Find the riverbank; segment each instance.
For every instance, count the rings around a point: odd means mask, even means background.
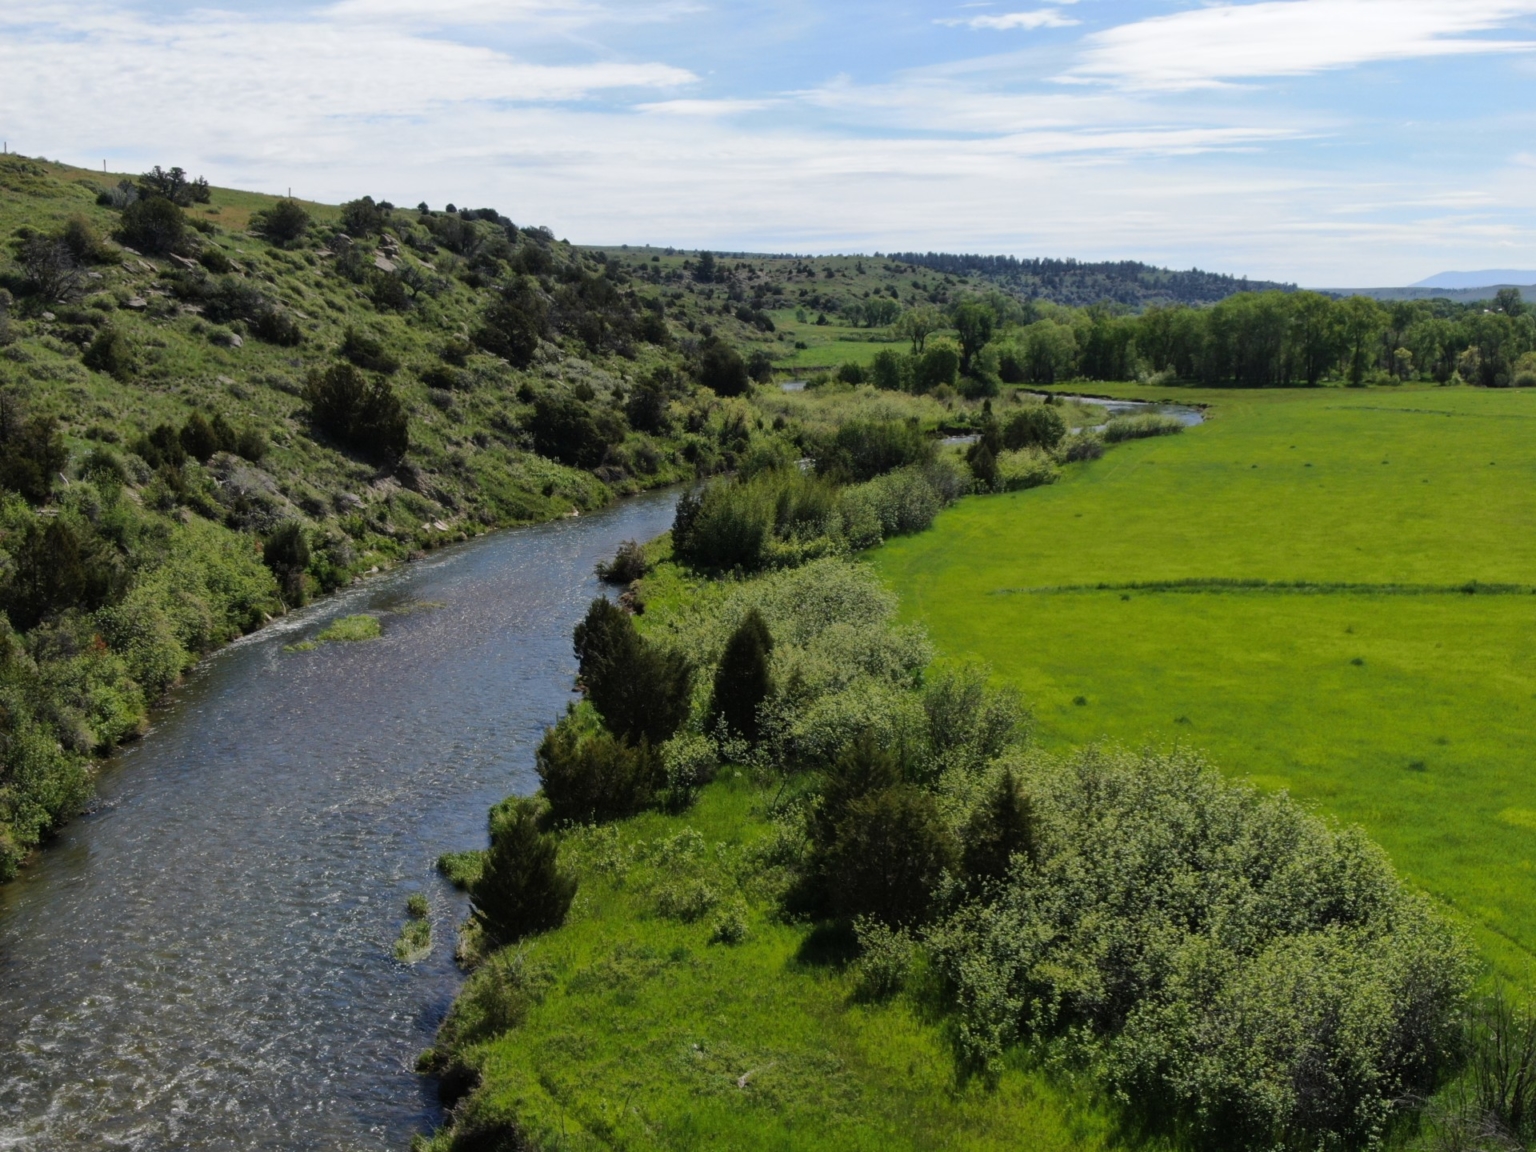
[[[676,493],[658,491],[576,518],[496,533],[447,547],[298,610],[202,661],[156,713],[151,731],[105,764],[94,804],[0,892],[0,1146],[49,1152],[148,1152],[175,1145],[261,1149],[328,1148],[396,1152],[442,1120],[436,1097],[412,1069],[463,978],[453,959],[454,929],[467,907],[433,869],[444,844],[478,843],[490,805],[535,785],[529,769],[545,723],[571,698],[570,629],[599,587],[592,569],[627,539],[654,537],[670,525]],[[393,955],[412,895],[428,899],[432,951],[407,967]],[[379,622],[378,639],[284,651],[360,614]]]
[[[1401,1099],[1433,1089],[1452,1061],[1469,967],[1463,946],[1357,834],[1331,828],[1293,804],[1229,784],[1195,757],[1091,751],[1051,756],[1034,747],[1016,698],[989,688],[984,669],[934,666],[920,628],[897,625],[896,604],[865,564],[822,559],[802,568],[716,582],[662,560],[637,590],[644,641],[683,655],[700,671],[684,742],[694,774],[728,649],[755,611],[772,639],[772,694],[761,707],[761,742],[715,741],[715,780],[660,810],[598,824],[552,823],[560,864],[578,892],[564,924],[482,956],[423,1063],[455,1105],[451,1124],[420,1149],[779,1148],[1192,1148],[1205,1124],[1230,1147],[1262,1147],[1319,1136],[1352,1147],[1402,1125]],[[1337,1090],[1315,1096],[1309,1069],[1320,1059],[1338,1073]],[[1338,923],[1335,899],[1370,890]],[[1339,1012],[1352,1020],[1347,1041],[1325,1023]],[[1191,868],[1208,877],[1195,896],[1186,883]],[[945,860],[942,874],[913,865],[932,856]],[[1212,937],[1200,924],[1243,925]]]

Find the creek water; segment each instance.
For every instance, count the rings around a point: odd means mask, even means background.
[[[14,883],[0,887],[0,1149],[400,1150],[439,1120],[434,1088],[412,1070],[460,983],[451,948],[466,903],[433,872],[440,852],[484,845],[486,810],[504,795],[534,789],[533,749],[572,695],[571,629],[597,588],[592,567],[626,539],[647,540],[670,527],[676,492],[639,497],[593,515],[482,537],[365,583],[244,639],[201,664],[140,740],[106,765],[92,813],[72,823]],[[430,898],[434,944],[428,959],[408,967],[391,956],[408,896],[419,891]],[[336,617],[377,613],[382,638],[285,652]]]

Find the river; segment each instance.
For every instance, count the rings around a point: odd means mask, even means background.
[[[0,887],[0,1149],[387,1149],[398,1152],[440,1120],[433,1087],[412,1070],[460,983],[451,948],[466,902],[434,874],[434,860],[442,851],[484,845],[487,808],[507,794],[534,790],[533,750],[572,695],[571,629],[598,590],[592,567],[626,539],[648,540],[670,527],[676,492],[645,495],[592,515],[483,537],[348,590],[237,643],[203,663],[156,716],[152,731],[105,766],[92,813],[72,823],[14,883]],[[429,897],[435,946],[425,962],[404,967],[390,953],[410,893]],[[381,639],[284,651],[340,615],[378,613]]]

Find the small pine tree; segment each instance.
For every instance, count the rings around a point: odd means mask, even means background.
[[[523,799],[512,811],[499,810],[493,839],[480,876],[470,891],[474,918],[488,938],[500,946],[511,943],[530,935],[556,928],[563,923],[578,888],[577,877],[559,868],[557,839],[539,829],[537,802]]]
[[[200,413],[194,412],[189,417],[180,432],[179,439],[184,449],[190,457],[205,464],[222,447],[219,436],[212,424]]]
[[[636,744],[644,739],[657,746],[671,737],[688,717],[693,669],[685,655],[649,643],[640,636],[628,614],[601,596],[595,599],[574,634],[574,650],[579,662],[581,683],[587,696],[612,734]]]
[[[868,916],[890,926],[904,926],[924,922],[932,913],[933,895],[943,873],[954,869],[956,849],[932,794],[910,785],[900,785],[865,795],[852,803],[837,826],[836,839],[823,859],[824,875],[833,908],[843,916]]]
[[[979,490],[985,492],[995,491],[999,484],[999,473],[994,454],[985,443],[981,442],[977,444],[969,456],[969,464]]]
[[[722,718],[733,732],[754,744],[760,737],[759,708],[773,691],[770,667],[773,640],[765,620],[757,609],[752,608],[728,640],[716,673],[711,710],[711,723]]]
[[[290,606],[303,605],[305,598],[305,574],[310,558],[308,537],[303,525],[297,521],[290,520],[278,526],[263,544],[263,560],[278,581],[283,599]]]
[[[962,867],[969,878],[981,881],[1000,879],[1007,874],[1014,856],[1019,855],[1032,862],[1037,859],[1038,847],[1036,820],[1031,799],[1020,788],[1012,772],[1003,774],[992,792],[973,814],[963,833]]]

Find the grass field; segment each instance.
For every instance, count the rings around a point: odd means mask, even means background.
[[[752,862],[751,847],[772,829],[761,813],[768,797],[740,777],[716,782],[684,816],[650,814],[592,833],[568,855],[581,872],[581,892],[566,927],[526,944],[526,963],[544,975],[547,992],[521,1025],[472,1053],[486,1085],[473,1106],[477,1124],[515,1121],[534,1146],[577,1150],[603,1148],[861,1150],[1014,1149],[1022,1132],[1040,1152],[1120,1148],[1111,1120],[1078,1093],[1054,1086],[1041,1072],[1004,1067],[995,1083],[958,1081],[951,1046],[941,1026],[919,1003],[903,998],[875,1005],[859,1001],[853,976],[805,923],[786,924],[773,915],[774,899],[757,886],[764,871]],[[740,944],[712,943],[713,912],[690,919],[662,911],[701,886],[740,908],[748,935]]]
[[[1189,391],[1185,399],[1211,405],[1211,421],[1180,436],[1122,445],[1092,464],[1072,466],[1056,487],[962,501],[925,534],[892,541],[872,559],[948,658],[978,657],[1023,689],[1036,711],[1041,739],[1053,747],[1106,739],[1135,746],[1180,744],[1203,749],[1228,772],[1291,791],[1379,839],[1404,873],[1466,917],[1496,966],[1523,976],[1536,949],[1536,758],[1532,755],[1536,699],[1536,394],[1443,389],[1328,390],[1255,393]]]

